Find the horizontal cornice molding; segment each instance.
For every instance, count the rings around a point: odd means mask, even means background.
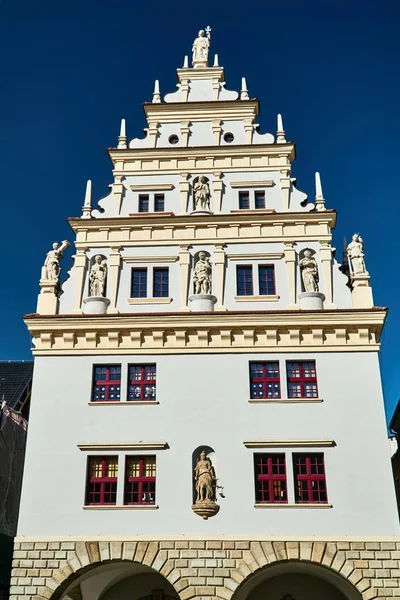
[[[82,451],[115,451],[138,450],[140,451],[145,450],[159,450],[168,448],[167,442],[149,442],[139,441],[141,442],[123,443],[106,443],[102,444],[96,443],[91,443],[77,444],[77,447]]]
[[[253,180],[251,181],[234,181],[230,182],[230,187],[233,188],[244,188],[261,187],[259,188],[266,187],[270,187],[276,184],[273,180],[263,180],[257,181]]]
[[[121,258],[124,262],[129,263],[170,263],[175,262],[179,259],[178,255],[156,256],[141,256],[137,255],[133,256],[126,256],[121,254]]]
[[[230,253],[226,253],[227,258],[233,261],[240,261],[244,260],[248,261],[257,260],[278,260],[284,257],[284,252],[267,253],[269,252],[263,253],[257,252],[259,253],[236,253],[234,254]]]
[[[219,100],[176,102],[154,103],[144,103],[143,108],[148,122],[171,123],[185,121],[194,121],[199,122],[212,121],[217,119],[224,120],[235,119],[233,120],[251,119],[259,114],[259,101],[256,99],[244,102],[239,100]]]
[[[325,439],[323,440],[286,440],[244,441],[243,444],[248,448],[283,448],[306,447],[332,447],[337,445],[333,440],[329,440]]]
[[[58,315],[52,316],[26,315],[25,322],[32,335],[35,355],[100,354],[162,354],[233,353],[307,352],[378,351],[380,347],[379,341],[386,314],[386,309],[347,310],[337,309],[316,311],[234,311],[207,313],[138,313],[97,316],[79,315]]]
[[[152,184],[144,182],[142,184],[138,184],[132,185],[129,186],[131,190],[132,191],[136,192],[137,191],[163,191],[172,190],[176,187],[173,184],[169,183]]]

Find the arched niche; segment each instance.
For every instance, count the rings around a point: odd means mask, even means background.
[[[217,459],[215,451],[213,448],[207,445],[198,446],[193,452],[192,455],[192,503],[194,504],[196,501],[197,495],[195,475],[195,468],[198,461],[199,461],[201,452],[204,451],[206,455],[206,458],[210,460],[215,473],[217,473]]]
[[[90,285],[91,287],[90,277],[90,273],[93,266],[97,261],[97,257],[101,258],[100,259],[100,264],[106,267],[107,271],[106,272],[105,282],[103,296],[107,298],[108,268],[107,257],[103,254],[99,253],[95,253],[89,260],[89,268],[87,274],[87,296],[91,296]]]
[[[211,254],[207,251],[203,250],[199,250],[194,254],[193,259],[193,294],[202,293],[206,293],[211,294],[212,290],[212,268],[210,260]],[[199,281],[200,286],[200,290],[196,291],[197,287],[198,287],[195,276],[196,270],[196,266],[200,259],[207,260],[209,267],[209,273],[207,273],[206,265],[204,265],[204,269],[202,271],[202,277],[207,277],[208,275],[209,281],[209,288],[208,292],[201,291],[201,288],[204,287],[204,283]]]
[[[209,178],[204,175],[199,175],[193,179],[192,186],[193,211],[202,211],[211,212],[211,189],[210,182]]]

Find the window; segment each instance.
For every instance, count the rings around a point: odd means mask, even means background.
[[[87,485],[86,496],[86,505],[116,505],[118,466],[118,456],[109,456],[107,457],[88,457],[88,464]]]
[[[168,268],[154,268],[153,273],[153,297],[168,297],[169,293],[169,272]]]
[[[293,454],[293,460],[295,483],[295,495],[296,503],[327,503],[326,481],[325,477],[324,456],[322,453],[315,453],[313,454]]]
[[[149,365],[130,365],[129,368],[128,395],[128,400],[131,401],[152,400],[156,400],[156,364],[151,364]]]
[[[287,362],[287,369],[288,397],[291,398],[317,398],[318,396],[315,361],[311,361],[307,362]]]
[[[154,211],[157,212],[163,212],[164,210],[165,203],[164,200],[164,194],[155,194],[154,199]]]
[[[257,399],[262,398],[281,398],[280,383],[279,362],[268,362],[266,363],[250,363],[250,376],[251,398]]]
[[[179,141],[179,137],[176,135],[174,134],[169,137],[169,143],[172,145],[176,145]]]
[[[230,132],[228,132],[224,134],[223,138],[226,143],[232,143],[234,139],[234,135]]]
[[[109,365],[105,366],[94,366],[92,397],[91,402],[112,401],[120,401],[121,370],[121,365]]]
[[[133,504],[155,504],[156,468],[156,458],[153,456],[126,457],[126,476],[125,485],[124,504],[128,505]]]
[[[132,298],[147,297],[147,268],[133,268],[132,271],[132,275],[131,296]]]
[[[252,266],[237,266],[237,296],[244,296],[253,295],[253,283]]]
[[[275,271],[273,265],[269,266],[261,266],[260,264],[259,269],[259,295],[276,295],[275,278]]]
[[[139,212],[149,212],[149,195],[139,195]]]
[[[239,209],[249,209],[250,207],[249,192],[247,191],[240,191],[239,194]]]
[[[265,192],[263,191],[255,191],[254,195],[255,203],[255,209],[264,209],[265,207]]]
[[[284,454],[254,454],[255,483],[256,504],[269,503],[287,503],[286,468]]]

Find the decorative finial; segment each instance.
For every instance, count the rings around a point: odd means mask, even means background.
[[[285,134],[285,132],[283,128],[283,123],[281,114],[277,114],[277,133],[276,142],[279,143],[286,143]]]
[[[315,205],[316,211],[322,212],[321,211],[326,211],[325,205],[325,201],[323,196],[322,189],[321,181],[319,172],[315,172],[315,177],[316,194],[315,198],[316,202]]]
[[[242,77],[242,82],[240,96],[240,100],[249,100],[249,98],[246,81],[245,77]]]
[[[188,68],[188,56],[186,56],[185,55],[184,60],[183,68]]]
[[[213,66],[216,67],[220,66],[219,65],[218,58],[218,54],[215,54],[214,57],[214,62]]]
[[[119,134],[118,141],[118,146],[116,146],[120,149],[126,149],[127,147],[126,127],[126,123],[125,119],[121,119],[120,136]]]
[[[193,55],[192,60],[192,66],[195,68],[208,68],[208,57],[209,49],[211,42],[211,29],[208,25],[205,30],[199,30],[198,37],[194,40],[192,48]]]
[[[86,190],[84,204],[83,209],[82,218],[90,218],[91,216],[91,211],[92,189],[92,182],[93,181],[89,180],[87,181]]]
[[[160,103],[161,101],[160,91],[159,86],[159,80],[155,80],[154,90],[153,95],[152,103]]]

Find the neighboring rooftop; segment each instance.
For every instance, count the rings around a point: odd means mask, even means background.
[[[0,360],[0,404],[4,401],[10,406],[18,411],[19,407],[18,404],[31,381],[33,373],[33,361],[9,361],[1,362]]]

